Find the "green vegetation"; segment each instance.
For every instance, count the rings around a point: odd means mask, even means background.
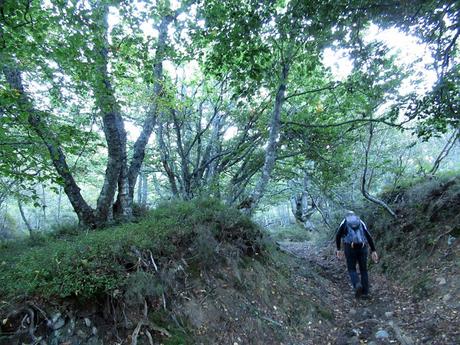
[[[41,296],[49,298],[74,296],[83,299],[99,297],[104,294],[110,294],[116,289],[127,290],[129,296],[156,294],[161,293],[163,283],[159,280],[157,285],[149,286],[147,292],[144,288],[151,283],[152,273],[142,272],[141,261],[155,259],[160,268],[171,259],[191,259],[197,265],[205,266],[214,260],[218,247],[202,249],[204,233],[219,243],[233,243],[236,248],[249,255],[257,253],[261,250],[261,233],[251,221],[236,210],[226,207],[216,200],[210,199],[203,199],[192,202],[164,203],[140,221],[101,230],[75,234],[66,232],[65,236],[61,233],[40,237],[30,241],[3,244],[0,250],[0,283],[2,295],[10,296],[14,295]],[[134,281],[137,290],[125,289]],[[146,278],[149,284],[141,284]],[[153,266],[149,271],[154,272]]]
[[[288,297],[285,301],[280,290],[294,292],[288,263],[277,265],[277,252],[265,241],[329,241],[345,210],[353,209],[363,215],[382,246],[382,271],[398,273],[412,263],[429,261],[431,254],[441,247],[451,261],[446,236],[460,236],[459,209],[460,70],[459,66],[460,8],[456,0],[393,1],[390,7],[377,1],[261,0],[157,0],[117,1],[0,0],[0,295],[24,305],[33,300],[46,304],[113,304],[113,315],[97,316],[139,331],[135,324],[163,311],[155,324],[181,329],[167,341],[181,343],[188,322],[174,317],[197,321],[193,328],[199,331],[213,312],[234,327],[243,322],[240,316],[249,311],[260,319],[247,319],[246,332],[261,329],[268,332],[265,339],[277,342],[279,329],[291,321],[278,322],[272,299],[282,308],[299,312],[291,323],[300,328],[312,314],[330,320],[329,311],[310,301],[298,306]],[[40,309],[25,311],[18,306],[18,318],[0,330],[9,334],[29,327],[30,339],[16,339],[18,343],[38,342],[32,333],[49,320]],[[250,291],[259,297],[253,304],[245,294]],[[418,292],[431,283],[414,282]],[[5,302],[5,310],[17,308]]]
[[[271,238],[275,241],[280,241],[287,240],[294,241],[298,242],[311,240],[312,236],[312,233],[303,227],[298,224],[290,224],[292,225],[281,227],[281,226],[276,228],[272,231],[270,233]]]
[[[460,216],[458,212],[460,203],[460,177],[454,173],[446,173],[436,177],[407,179],[390,193],[382,194],[386,198],[392,201],[391,205],[398,214],[398,218],[394,219],[390,217],[381,210],[368,206],[362,210],[363,218],[367,220],[371,230],[375,235],[382,261],[377,268],[408,285],[418,298],[425,297],[435,292],[433,275],[436,270],[441,269],[445,272],[455,269],[456,254],[455,250],[460,232]]]

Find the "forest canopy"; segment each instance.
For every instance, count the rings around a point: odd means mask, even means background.
[[[352,204],[358,194],[389,209],[385,202],[373,196],[385,186],[394,186],[407,176],[435,174],[441,166],[459,167],[452,150],[458,150],[460,89],[459,66],[460,4],[456,1],[314,1],[198,0],[184,1],[0,0],[0,205],[3,217],[0,235],[5,237],[18,221],[12,214],[19,215],[30,233],[39,227],[37,219],[49,225],[64,222],[61,212],[67,198],[81,225],[97,228],[114,221],[130,221],[135,208],[150,206],[163,199],[191,199],[205,195],[214,197],[251,215],[260,205],[291,199],[296,218],[305,221],[311,211],[320,213],[327,225],[334,207]],[[369,28],[397,31],[400,40],[411,36],[424,48],[432,63],[422,67],[420,61],[402,61],[402,51],[396,51],[377,35],[370,39]],[[339,79],[325,60],[326,51],[344,55],[351,67],[350,72]],[[47,207],[55,204],[58,211],[47,217]],[[433,83],[426,84],[426,72],[436,76]]]

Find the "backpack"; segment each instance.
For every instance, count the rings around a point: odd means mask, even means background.
[[[344,238],[344,242],[350,244],[363,244],[367,243],[366,236],[365,238],[363,225],[359,217],[355,215],[350,215],[345,218],[345,225],[347,230],[347,234]]]

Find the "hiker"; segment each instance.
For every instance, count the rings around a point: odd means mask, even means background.
[[[369,293],[369,288],[367,266],[368,245],[370,247],[372,260],[377,263],[378,257],[373,240],[364,222],[352,211],[347,211],[345,218],[341,223],[336,234],[337,258],[341,259],[345,255],[348,271],[355,293],[356,298],[362,297],[367,298]],[[360,274],[360,280],[356,269],[358,263]],[[344,253],[341,249],[342,238],[344,243]]]

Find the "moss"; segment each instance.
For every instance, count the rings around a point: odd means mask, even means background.
[[[324,319],[329,321],[334,319],[334,315],[332,311],[324,308],[323,306],[319,305],[315,305],[316,312]]]
[[[165,339],[163,343],[165,345],[192,345],[193,343],[193,341],[188,336],[181,333],[173,333],[172,332],[171,337]]]
[[[157,310],[157,311],[149,313],[149,318],[152,323],[162,328],[167,329],[170,336],[162,339],[161,343],[165,345],[190,345],[194,344],[191,337],[185,330],[173,325],[173,321],[169,315],[165,312],[161,310]]]
[[[421,275],[414,281],[412,291],[416,296],[421,297],[426,297],[430,295],[431,293],[432,288],[432,284],[430,279],[428,275],[422,274],[424,275]]]

